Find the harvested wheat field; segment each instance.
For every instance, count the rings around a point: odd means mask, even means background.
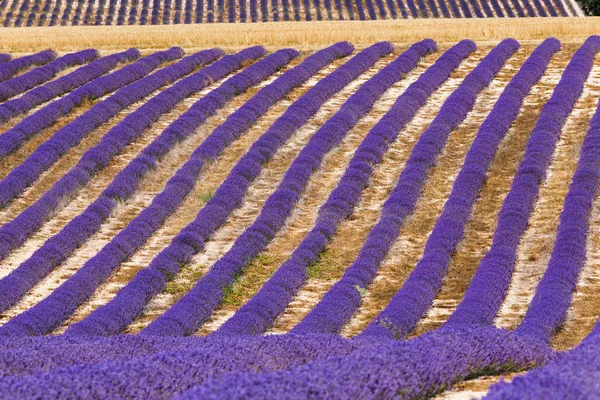
[[[463,19],[431,40],[399,28],[390,41],[377,41],[377,28],[394,32],[395,21],[366,25],[353,43],[341,24],[322,38],[300,24],[286,38],[267,24],[254,24],[246,37],[230,25],[191,29],[140,27],[141,36],[126,34],[118,27],[102,28],[78,41],[88,28],[9,29],[0,41],[0,243],[0,398],[13,399],[256,399],[448,399],[599,398],[600,355],[600,209],[597,198],[600,175],[600,41],[594,19],[523,19],[521,40],[503,39],[518,24],[480,26]],[[436,22],[418,22],[433,30]]]

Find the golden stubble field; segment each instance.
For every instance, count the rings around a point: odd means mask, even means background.
[[[368,45],[380,40],[388,40],[395,43],[406,43],[430,37],[440,43],[468,39],[476,41],[497,41],[507,37],[514,37],[520,41],[539,40],[553,35],[563,41],[576,41],[591,35],[600,33],[600,17],[590,18],[528,18],[506,19],[426,19],[412,20],[279,22],[245,24],[207,24],[185,25],[72,27],[10,28],[0,29],[0,51],[11,52],[27,52],[49,48],[59,51],[66,51],[90,47],[101,49],[117,49],[129,47],[144,49],[162,48],[175,45],[190,49],[216,46],[233,50],[250,45],[263,45],[269,48],[285,46],[293,46],[301,50],[311,50],[338,41],[347,40],[358,46]]]

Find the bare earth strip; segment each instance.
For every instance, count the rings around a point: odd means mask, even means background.
[[[109,165],[94,176],[88,185],[80,189],[76,195],[62,201],[57,210],[53,211],[50,219],[19,248],[12,252],[10,256],[0,263],[0,277],[7,274],[32,255],[34,251],[42,245],[49,237],[58,232],[75,216],[92,202],[124,166],[116,157]],[[78,145],[73,148],[54,165],[42,175],[35,185],[26,191],[25,196],[17,199],[5,210],[5,214],[7,222],[15,217],[45,193],[55,182],[72,168],[79,160],[82,154],[91,147],[97,144],[100,140],[110,129],[116,125],[128,114],[140,106],[144,102],[139,102],[120,112],[107,123],[95,130]],[[129,154],[130,148],[127,148],[120,157],[127,157],[134,156]]]
[[[167,289],[165,293],[152,301],[145,316],[135,323],[131,330],[136,331],[142,328],[177,300],[199,277],[199,270],[203,271],[208,263],[203,258],[219,254],[224,240],[226,249],[243,228],[251,223],[267,196],[262,190],[252,196],[253,189],[257,186],[273,185],[278,181],[277,174],[282,174],[286,166],[307,142],[311,130],[305,134],[296,135],[268,164],[265,169],[267,176],[259,178],[252,186],[243,206],[232,215],[226,224],[207,245],[206,251],[194,257],[190,263]],[[171,239],[186,225],[193,220],[197,212],[225,178],[235,163],[253,143],[291,103],[287,99],[272,108],[267,115],[262,117],[256,125],[227,151],[224,158],[228,166],[224,167],[220,161],[211,167],[194,191],[199,196],[193,195],[190,200],[197,204],[193,207],[181,207],[186,210],[182,216],[179,212],[168,220],[164,227],[152,237],[150,243],[156,246],[149,251],[138,252],[143,259],[140,264],[128,265],[131,269],[126,273],[130,277],[122,276],[119,280],[118,273],[112,280],[112,294],[106,292],[98,296],[100,304],[104,303],[113,296],[114,292],[125,284],[135,272],[147,265],[158,252],[168,245]],[[293,92],[292,96],[302,93],[315,83],[309,80],[304,86]],[[321,72],[315,79],[321,78],[342,61]],[[225,238],[218,239],[221,233],[225,233]],[[215,243],[219,243],[216,249],[210,247]],[[237,105],[241,105],[246,99],[241,99]],[[227,115],[233,111],[228,108]],[[283,171],[276,171],[281,167]]]
[[[2,268],[6,273],[15,268],[24,261],[51,236],[59,232],[72,218],[85,210],[110,183],[116,174],[120,171],[172,121],[187,109],[188,105],[180,104],[177,108],[166,114],[155,123],[154,128],[146,131],[138,140],[130,145],[112,160],[107,167],[98,172],[86,186],[82,188],[72,201],[49,221],[19,249],[6,259],[3,265],[7,265],[12,268]],[[123,218],[122,213],[126,207],[118,207],[106,224],[81,247],[64,263],[41,282],[12,309],[3,314],[2,322],[39,302],[71,275],[88,259],[96,253],[103,245],[97,237],[110,238],[118,232],[104,232],[106,228],[116,221],[123,228],[128,221]],[[98,140],[114,125],[126,115],[133,111],[150,98],[160,92],[158,91],[145,99],[129,107],[120,113],[118,120],[113,120],[111,124],[106,124],[101,127]]]
[[[503,376],[485,376],[461,382],[455,385],[449,390],[442,393],[434,398],[434,400],[462,400],[481,399],[488,391],[491,386],[500,381],[510,382],[515,377],[524,374],[524,372],[514,373]]]
[[[530,133],[536,121],[542,106],[550,95],[551,89],[543,81],[534,87],[525,100],[521,113],[501,143],[488,173],[488,177],[480,192],[470,219],[465,228],[465,234],[450,262],[441,290],[436,297],[432,306],[413,334],[415,336],[439,326],[444,323],[462,299],[465,291],[482,258],[489,248],[497,221],[497,215],[504,199],[510,189],[513,177],[520,162]],[[528,46],[511,59],[505,68],[491,85],[490,89],[495,85],[498,90],[504,90],[497,82],[507,83],[534,48]],[[562,69],[562,62],[556,60],[550,68]]]
[[[64,264],[63,268],[74,272],[80,267],[124,228],[144,209],[150,205],[155,196],[163,190],[168,180],[175,172],[189,157],[192,152],[210,132],[210,129],[197,129],[196,134],[172,148],[167,156],[162,159],[157,168],[149,173],[142,181],[138,190],[127,202],[119,204],[117,208],[101,229]],[[151,137],[140,146],[140,150],[163,131],[171,123],[187,110],[192,104],[222,83],[222,79],[198,93],[185,99],[170,112],[163,116],[153,127],[151,131]],[[71,321],[81,319],[95,308],[88,308],[89,303],[85,303],[73,315],[71,319],[63,327],[56,331],[61,332]],[[210,127],[217,120],[224,118],[223,110],[215,116],[209,119],[204,127]],[[108,282],[101,285],[96,294],[90,301],[95,303],[97,294],[107,291],[106,287],[110,285],[111,277]],[[122,269],[120,267],[114,275],[121,273]]]
[[[140,104],[134,104],[119,113],[106,124],[93,131],[76,146],[72,148],[36,180],[32,186],[27,189],[8,206],[0,211],[0,224],[4,224],[13,219],[26,208],[38,199],[66,172],[77,163],[83,153],[91,146],[95,145],[106,132],[123,117],[137,108]],[[0,161],[0,179],[4,178],[14,167],[22,163],[38,146],[46,141],[58,130],[86,112],[95,104],[111,95],[111,93],[95,101],[86,101],[67,115],[62,117],[48,128],[26,141],[23,146],[14,153]],[[25,117],[21,116],[12,120],[2,126],[3,132]],[[30,115],[47,105],[43,104],[26,114]]]
[[[306,191],[302,196],[286,225],[255,261],[251,263],[231,288],[224,300],[224,304],[217,310],[213,316],[201,329],[199,334],[207,334],[215,330],[256,293],[274,272],[289,256],[312,227],[319,207],[323,203],[345,169],[350,158],[358,145],[362,140],[367,130],[356,128],[349,132],[339,145],[326,156],[321,167],[310,179]],[[394,57],[387,57],[353,83],[353,91],[387,64]],[[337,102],[336,109],[340,107],[347,97]]]
[[[591,87],[590,82],[596,82],[600,77],[600,65],[595,65],[586,83],[583,94],[577,102],[563,129],[551,162],[547,177],[541,188],[528,228],[520,242],[517,252],[518,256],[509,291],[495,322],[498,327],[513,329],[520,323],[535,292],[536,287],[546,268],[554,243],[559,216],[572,176],[576,169],[581,145],[587,131],[589,121],[594,112],[598,94],[597,86]]]
[[[285,333],[303,319],[335,281],[337,281],[356,256],[365,240],[368,233],[377,220],[381,206],[396,178],[396,174],[399,163],[391,154],[403,146],[398,141],[390,145],[387,156],[375,171],[371,179],[371,184],[366,188],[360,201],[350,219],[343,222],[331,242],[322,253],[318,262],[309,268],[309,277],[304,286],[290,304],[287,309],[275,323],[270,333]],[[361,133],[361,141],[367,133],[389,109],[410,84],[414,82],[427,67],[433,63],[440,53],[436,53],[421,61],[418,67],[404,79],[398,82],[389,89],[375,105],[372,111],[353,129]],[[316,206],[308,216],[309,230],[313,226],[317,211]],[[344,171],[334,180],[336,185]],[[282,238],[280,246],[288,241]],[[277,246],[269,251],[277,250]],[[322,201],[326,200],[325,196]]]
[[[224,226],[217,231],[211,240],[207,243],[205,251],[195,256],[187,269],[177,277],[164,292],[151,302],[147,308],[145,316],[135,323],[132,329],[141,329],[165,311],[190,289],[206,270],[231,248],[236,238],[255,220],[268,197],[276,188],[289,166],[318,128],[337,111],[340,105],[359,84],[363,76],[349,85],[331,99],[300,129],[291,138],[276,154],[274,158],[267,163],[256,180],[251,185],[246,195],[243,206],[234,211]],[[313,77],[304,86],[301,90],[296,90],[283,104],[279,103],[275,107],[276,112],[266,119],[261,119],[263,124],[257,134],[262,134],[272,122],[284,112],[291,102],[342,63],[341,60]]]
[[[257,180],[250,186],[243,205],[235,211],[224,226],[218,230],[206,247],[205,251],[197,255],[192,261],[192,268],[196,269],[194,276],[186,282],[185,274],[181,274],[168,289],[150,304],[148,308],[148,314],[135,326],[143,327],[164,311],[188,291],[203,272],[229,250],[235,240],[256,218],[269,195],[275,190],[289,166],[318,128],[338,110],[340,106],[347,98],[376,68],[372,68],[337,94],[330,100],[299,130],[294,134],[292,138],[263,169]],[[310,87],[336,67],[332,66],[307,82],[306,88]]]
[[[600,204],[596,198],[591,216],[587,244],[587,260],[579,278],[575,294],[565,323],[557,333],[552,346],[559,350],[566,350],[578,344],[592,329],[597,320],[600,308],[600,299],[598,295],[600,279]],[[589,91],[585,100],[584,106],[590,117],[598,103],[598,97],[600,93],[600,66],[596,65],[591,78],[586,86]],[[585,131],[586,127],[579,126],[579,132]]]
[[[456,158],[462,158],[463,150],[461,125],[458,130],[450,135],[448,143],[430,174],[414,213],[406,221],[400,232],[398,239],[381,265],[377,276],[365,295],[361,307],[341,332],[342,336],[349,337],[358,334],[386,305],[413,268],[421,254],[426,240],[450,190],[441,183],[448,176],[452,177]],[[388,192],[393,187],[420,134],[427,128],[432,119],[437,113],[445,100],[490,49],[483,46],[464,63],[459,68],[434,94],[413,120],[400,132],[397,142],[393,147],[394,151],[387,155],[383,165],[390,166],[387,156],[398,163],[393,165],[395,177],[392,184],[387,188]]]

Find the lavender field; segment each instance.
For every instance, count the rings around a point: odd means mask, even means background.
[[[574,0],[333,0],[204,0],[28,0],[0,0],[0,21],[4,27],[132,25],[161,25],[178,24],[267,22],[290,21],[317,21],[406,19],[507,18],[554,17],[584,17],[581,6]]]
[[[316,50],[251,46],[236,51],[214,48],[192,51],[173,48],[0,54],[0,399],[469,399],[599,399],[600,309],[600,208],[596,203],[600,178],[600,35],[585,39],[436,43],[432,38],[405,45],[381,41],[365,47],[342,42]]]

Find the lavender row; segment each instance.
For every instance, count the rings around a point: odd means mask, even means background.
[[[508,289],[516,260],[516,251],[521,237],[525,231],[539,192],[539,185],[543,182],[554,148],[566,119],[583,89],[584,82],[591,69],[595,53],[599,50],[597,39],[587,41],[576,53],[565,70],[549,101],[544,105],[526,146],[524,157],[516,172],[511,188],[504,201],[498,216],[498,220],[491,247],[480,263],[462,301],[453,315],[449,319],[449,324],[492,324],[495,317]]]
[[[396,314],[404,314],[403,320],[398,321],[392,320],[395,326],[391,329],[394,336],[401,337],[406,335],[429,306],[440,287],[447,270],[451,257],[462,238],[478,194],[486,179],[487,172],[493,160],[498,147],[514,120],[518,115],[523,101],[530,89],[542,76],[551,57],[560,47],[560,42],[555,39],[548,39],[539,46],[509,83],[491,111],[481,125],[469,149],[441,214],[438,218],[425,246],[424,253],[403,288],[405,299],[398,302]],[[398,231],[394,230],[392,241],[397,237]],[[391,321],[382,319],[387,326],[391,325]],[[516,51],[516,44],[507,51]],[[392,242],[387,242],[388,250]],[[417,286],[422,292],[416,291]],[[376,252],[377,247],[370,252]],[[386,234],[385,239],[389,240]]]
[[[319,208],[315,225],[289,257],[257,293],[228,320],[218,329],[217,334],[231,334],[254,335],[263,333],[271,326],[278,315],[282,313],[305,281],[311,264],[315,263],[342,221],[350,216],[368,182],[371,173],[370,162],[377,163],[377,153],[382,154],[387,145],[385,137],[375,138],[368,133],[350,161],[346,171],[324,204]],[[339,110],[315,135],[299,155],[297,165],[293,164],[277,191],[266,202],[262,212],[248,232],[255,235],[262,233],[269,242],[272,237],[264,234],[271,234],[265,227],[271,228],[276,233],[282,226],[293,209],[286,197],[292,194],[296,196],[294,200],[298,200],[303,192],[296,189],[304,189],[310,176],[311,168],[316,171],[324,154],[318,154],[321,149],[329,151],[332,147],[332,138],[336,140],[333,144],[337,144],[343,137],[373,106],[378,98],[390,87],[416,66],[421,57],[436,50],[437,46],[434,41],[429,39],[415,44],[379,72],[356,91]],[[260,246],[256,243],[247,243],[244,249],[243,255],[256,256],[266,245]],[[238,262],[239,268],[243,267],[244,258]],[[319,137],[319,133],[324,134],[327,139]]]
[[[47,19],[47,15],[50,10],[52,0],[45,0],[43,8],[38,21],[38,26],[44,26]]]
[[[38,147],[19,165],[12,170],[0,183],[0,205],[6,206],[26,188],[32,184],[39,176],[71,148],[76,145],[92,131],[111,119],[120,111],[149,95],[163,85],[172,81],[190,72],[197,66],[210,62],[221,55],[220,51],[212,50],[187,58],[170,72],[160,71],[150,76],[143,78],[120,90],[112,96],[96,104],[88,111],[54,133],[52,137]],[[48,214],[57,206],[56,199],[50,200],[46,197],[42,197],[36,204],[42,203],[43,212],[36,212],[30,207],[12,221],[0,228],[0,234],[10,238],[10,242],[2,250],[13,249],[25,240],[38,226],[44,222]],[[157,58],[163,57],[167,59],[180,57],[183,52],[178,48],[174,48],[161,55],[157,54]],[[137,67],[138,71],[145,72],[145,68]],[[146,117],[141,124],[148,123]],[[135,68],[136,64],[129,66]],[[137,127],[140,123],[132,125]],[[20,224],[25,222],[25,226]]]
[[[28,116],[0,136],[0,159],[14,152],[27,140],[51,125],[87,100],[94,100],[141,79],[161,64],[181,57],[180,53],[176,51],[158,52],[143,58],[131,65],[126,66],[108,75],[100,77],[80,87],[63,97],[47,105],[43,108]],[[6,207],[6,203],[0,202],[0,208]]]
[[[428,128],[420,137],[408,160],[399,181],[403,183],[395,188],[388,200],[400,207],[406,207],[406,194],[413,198],[408,202],[412,210],[412,202],[416,201],[429,171],[433,166],[449,135],[462,122],[473,107],[479,92],[490,83],[508,59],[520,46],[514,39],[505,39],[491,51],[463,81],[442,106],[439,112]],[[422,258],[399,291],[394,295],[385,309],[368,325],[363,334],[368,335],[379,335],[391,338],[401,338],[408,334],[427,310],[441,284],[440,272],[436,268],[440,261],[435,256],[430,259]],[[445,232],[441,227],[430,235],[425,251],[425,256],[436,248],[439,234],[441,241]]]
[[[600,337],[595,336],[589,337],[580,345],[574,349],[563,353],[558,353],[551,362],[544,366],[533,370],[524,375],[514,377],[510,383],[502,381],[492,386],[484,399],[489,400],[507,400],[538,399],[559,400],[570,399],[574,400],[581,399],[593,399],[598,397],[598,383],[600,379],[600,370],[598,362],[598,355],[600,351]]]
[[[12,77],[18,73],[32,66],[40,66],[48,63],[52,61],[56,58],[56,53],[50,50],[46,50],[41,52],[26,56],[10,60],[0,64],[0,83]]]
[[[128,2],[127,0],[123,0],[120,4],[118,12],[117,23],[117,25],[124,25],[126,17],[127,17],[126,12],[127,12]]]
[[[232,170],[225,182],[218,188],[215,194],[198,214],[195,220],[186,226],[172,241],[151,263],[149,267],[139,272],[126,287],[121,290],[113,300],[93,313],[88,319],[104,328],[101,334],[114,334],[125,328],[137,315],[141,314],[146,303],[162,290],[166,284],[179,270],[184,265],[189,262],[192,256],[202,250],[205,242],[219,226],[225,222],[229,214],[242,203],[246,191],[249,185],[258,175],[263,165],[285,141],[285,137],[269,141],[264,139],[283,132],[275,130],[282,125],[276,121],[266,134],[262,136],[236,166]],[[320,108],[320,104],[335,90],[340,90],[344,83],[337,78],[342,74],[346,82],[355,78],[361,73],[355,69],[364,70],[373,62],[372,58],[379,58],[384,51],[379,45],[370,48],[336,71],[326,79],[330,92],[322,92],[321,85],[322,81],[309,92],[309,96],[316,96],[320,92],[320,98],[311,104],[306,95],[288,109],[288,115],[284,114],[278,121],[284,121],[285,129],[289,129],[291,125],[290,133],[305,121],[298,119],[294,120],[292,113],[302,106],[306,114],[313,115]],[[120,321],[115,320],[112,316],[118,308]],[[347,50],[349,46],[343,42],[340,46],[342,51]]]
[[[7,276],[0,280],[0,287],[6,288],[0,298],[0,309],[5,309],[13,305],[34,285],[55,267],[61,263],[80,245],[99,229],[101,224],[109,215],[118,200],[125,200],[135,191],[136,185],[147,170],[155,165],[157,149],[166,152],[169,147],[165,147],[164,137],[154,141],[148,150],[130,164],[125,170],[121,171],[99,199],[90,205],[83,214],[75,218],[57,235],[50,239],[27,260]],[[134,111],[128,121],[123,121],[124,126],[138,135],[147,128],[165,111],[165,105],[151,112]],[[183,60],[179,67],[179,76],[213,60],[221,56],[223,51],[215,49],[199,53]],[[170,95],[171,100],[185,97],[199,85],[204,85],[205,73],[201,73],[200,76],[187,78],[175,85],[187,88]],[[101,159],[103,163],[110,158],[110,153],[104,154],[101,146],[91,150],[88,162]],[[150,93],[163,84],[165,80],[153,75],[145,79],[155,79],[155,83],[139,81]],[[85,117],[86,113],[69,125],[79,133],[78,124],[89,125]],[[63,127],[47,143],[51,143],[62,140],[65,132]],[[42,154],[36,158],[39,149],[47,144],[42,144],[26,161],[43,157],[49,158],[52,154]],[[156,102],[162,105],[165,100],[150,100],[149,104]],[[131,118],[136,118],[140,121],[132,125]],[[115,132],[120,132],[121,126],[117,125]],[[117,135],[111,131],[107,136]],[[146,105],[140,108],[151,107]]]
[[[25,113],[30,110],[39,105],[49,101],[91,81],[105,74],[115,68],[118,64],[135,60],[139,57],[139,52],[135,49],[130,49],[124,52],[109,55],[99,59],[68,74],[52,81],[44,85],[33,89],[18,98],[0,104],[0,124],[5,122],[18,115]]]
[[[56,0],[50,19],[49,26],[53,26],[57,25],[58,20],[60,11],[62,7],[62,1],[64,0]]]
[[[0,53],[0,63],[4,63],[10,61],[12,58],[13,57],[9,54],[4,53]]]
[[[35,20],[40,10],[42,4],[42,0],[35,0],[30,12],[27,18],[26,24],[27,28],[33,26]]]
[[[132,365],[157,353],[173,353],[165,356],[170,357],[183,350],[216,350],[225,343],[234,343],[241,350],[247,351],[258,345],[271,347],[292,346],[299,349],[318,344],[322,347],[332,343],[334,348],[328,349],[326,353],[306,355],[302,351],[290,353],[300,355],[294,361],[286,360],[282,362],[294,365],[333,355],[349,354],[350,352],[363,346],[364,344],[331,335],[313,335],[304,337],[288,335],[242,339],[231,337],[180,337],[176,338],[135,335],[120,335],[105,337],[76,337],[60,335],[55,336],[18,338],[6,338],[1,342],[2,348],[0,352],[0,377],[2,378],[36,374],[38,376],[45,372],[57,373],[59,368],[64,372],[68,367],[84,364],[106,364],[119,365],[113,361],[125,361],[121,365]],[[246,358],[255,357],[253,353],[247,353]],[[217,368],[211,374],[219,373]]]
[[[70,17],[72,10],[74,2],[73,0],[69,0],[71,1],[67,1],[67,3],[62,15],[60,25],[63,26],[67,26],[70,19]]]
[[[577,279],[586,259],[586,248],[591,210],[597,195],[600,178],[600,108],[591,120],[589,129],[582,146],[577,168],[565,199],[550,260],[522,323],[516,330],[516,334],[526,335],[548,342],[565,319],[577,284]],[[582,75],[589,71],[593,65],[593,58],[600,50],[600,37],[593,37],[586,42],[585,57],[578,66]],[[563,96],[561,99],[567,107],[568,101],[579,96],[574,95],[583,88],[577,81],[570,81],[569,93],[573,93],[572,97]],[[531,170],[535,170],[535,166],[531,165]]]
[[[16,11],[18,4],[18,0],[13,0],[8,12],[6,14],[5,19],[3,23],[3,26],[8,27],[6,26],[10,26],[11,21],[15,11]]]
[[[109,6],[107,11],[107,15],[105,21],[105,25],[112,25],[113,20],[116,9],[116,7],[118,0],[109,0]]]
[[[116,201],[125,201],[135,192],[141,180],[169,150],[173,146],[193,133],[195,129],[233,97],[261,81],[289,62],[297,53],[289,49],[277,52],[235,76],[197,102],[148,146],[123,170],[119,173],[98,199],[79,216],[75,218],[56,236],[47,241],[34,255],[10,275],[13,281],[19,282],[18,291],[13,290],[10,295],[15,299],[24,294],[28,287],[23,287],[22,281],[32,282],[40,280],[99,229],[99,225],[105,220],[116,205]],[[115,245],[144,242],[177,207],[193,186],[189,186],[189,181],[194,182],[200,172],[202,165],[196,157],[187,163],[167,184],[165,190],[155,198],[149,208],[136,218],[111,243]],[[243,53],[223,57],[221,68],[241,67],[242,63],[248,61],[248,57],[263,49],[250,48]],[[7,282],[0,281],[0,286],[15,287],[6,276]],[[224,149],[212,147],[211,152],[218,154]],[[139,236],[139,229],[146,229],[144,237]],[[208,145],[215,143],[209,137]],[[200,150],[205,150],[207,145],[202,145]],[[100,221],[93,225],[88,221]],[[134,240],[127,235],[136,235]],[[188,87],[194,83],[187,82]],[[84,270],[91,267],[83,266]]]
[[[75,10],[75,13],[71,22],[72,26],[78,26],[80,22],[83,11],[83,9],[85,4],[85,0],[77,0],[77,6]]]
[[[323,125],[310,139],[308,143],[294,160],[276,189],[267,200],[256,220],[236,240],[233,246],[210,270],[186,296],[156,321],[145,333],[150,333],[152,328],[161,335],[179,334],[182,328],[184,334],[191,334],[208,318],[216,306],[220,303],[225,290],[243,270],[244,266],[259,254],[285,224],[305,189],[312,174],[319,169],[325,155],[341,142],[347,133],[372,106],[385,90],[415,66],[421,56],[431,50],[432,42],[416,44],[359,88],[341,107],[338,112]],[[169,323],[170,319],[174,319],[179,323],[175,325]]]
[[[412,211],[416,202],[416,195],[410,200],[406,200],[407,207],[397,207],[395,203],[389,200],[383,204],[380,219],[371,231],[357,258],[344,273],[341,279],[327,292],[323,298],[311,311],[291,332],[297,334],[330,333],[338,333],[344,324],[353,314],[362,302],[358,288],[365,288],[372,282],[379,266],[397,237],[401,226],[405,219]],[[345,175],[352,175],[352,170],[362,178],[357,182],[367,184],[375,166],[380,162],[387,148],[382,144],[377,146],[382,139],[389,143],[393,143],[401,130],[415,115],[420,108],[424,106],[431,95],[451,74],[469,54],[475,50],[475,44],[470,41],[463,41],[448,50],[430,67],[401,95],[390,109],[372,129],[364,140],[373,145],[358,149],[355,157],[363,153],[359,160],[364,160],[355,166],[351,163]],[[402,176],[396,187],[404,187]]]
[[[75,347],[71,350],[68,346],[63,346],[64,353],[47,348],[48,354],[64,355],[64,367],[53,369],[44,373],[45,366],[41,365],[40,371],[31,375],[4,377],[0,382],[0,397],[7,398],[127,398],[131,399],[152,398],[170,398],[211,380],[233,372],[244,373],[271,372],[289,369],[316,360],[324,360],[332,356],[350,355],[362,346],[336,336],[295,337],[291,335],[249,338],[229,337],[209,339],[204,338],[154,339],[145,346],[141,343],[136,346],[142,351],[139,357],[124,359],[118,353],[118,348],[123,348],[125,354],[133,352],[128,343],[134,344],[143,338],[134,337],[123,340],[108,338],[98,342],[98,350],[93,346]],[[84,362],[88,357],[84,354],[76,354],[77,349],[86,351],[86,347],[90,348],[90,361],[97,359],[99,363],[68,366],[70,361],[79,359]],[[104,348],[115,355],[116,361],[101,361],[107,357],[97,351]],[[172,350],[144,356],[145,352],[168,347]],[[50,365],[62,362],[59,358],[50,361]]]
[[[194,222],[188,225],[186,229],[174,238],[170,246],[158,255],[149,267],[137,274],[134,280],[143,283],[125,287],[120,293],[125,293],[133,287],[136,291],[148,284],[146,280],[150,279],[149,283],[155,282],[162,286],[166,285],[167,274],[175,274],[182,264],[181,257],[190,258],[194,249],[198,251],[216,228],[224,222],[230,210],[223,210],[223,205],[230,201],[233,206],[240,203],[244,192],[253,177],[239,167],[236,167],[226,182],[199,214]],[[251,149],[244,158],[246,165],[250,161],[259,167],[257,171],[249,170],[256,177],[260,171],[260,167],[266,162],[294,131],[304,123],[319,107],[314,110],[305,108],[309,101],[316,101],[323,102],[341,89],[332,78],[326,78],[311,89],[284,114]],[[335,58],[350,54],[353,48],[347,43],[339,43],[323,53],[318,53],[304,61],[310,65],[317,64],[319,69]],[[229,199],[231,187],[239,187],[245,180],[249,181],[241,187],[240,199]],[[160,287],[151,286],[144,290],[160,291]],[[137,300],[143,304],[151,296],[147,296]],[[210,149],[206,148],[199,151],[199,156]],[[199,167],[197,162],[186,169]],[[343,68],[342,72],[334,73],[334,77],[345,73]],[[283,88],[276,88],[274,96],[280,90],[284,92]],[[127,311],[136,311],[131,309],[128,303]],[[244,109],[244,114],[253,111]],[[237,166],[245,166],[242,161]],[[120,301],[122,297],[118,296],[116,301]],[[302,80],[308,79],[305,75]],[[351,76],[346,78],[351,81]],[[204,230],[205,234],[200,236]],[[260,106],[260,103],[253,106]]]
[[[15,20],[15,27],[21,27],[23,24],[24,17],[26,12],[29,8],[30,0],[23,0],[20,7],[19,8],[19,12],[16,19]]]
[[[67,68],[88,63],[98,58],[99,54],[95,49],[89,49],[65,55],[52,61],[45,65],[32,70],[19,76],[0,83],[0,102],[3,102],[12,97],[25,92],[51,79],[58,73]]]
[[[51,238],[26,261],[5,278],[6,282],[0,279],[0,287],[12,288],[8,297],[13,303],[29,289],[22,284],[11,284],[11,280],[33,282],[38,281],[68,257],[76,248],[84,243],[100,226],[88,224],[90,220],[103,222],[116,205],[116,201],[126,201],[137,189],[141,180],[174,145],[191,135],[198,126],[236,94],[265,78],[297,54],[288,50],[284,50],[245,70],[227,81],[209,95],[198,101],[185,113],[166,129],[115,177],[99,198],[80,215],[75,218],[57,235]],[[198,156],[201,162],[207,162],[217,157],[235,137],[239,137],[253,122],[252,117],[241,121],[236,112],[229,120],[239,125],[234,126],[239,132],[229,129],[232,123],[226,124],[211,134],[194,154],[192,158],[171,181],[164,194],[159,195],[158,200],[169,196],[169,191],[176,191],[182,200],[187,189],[183,191],[174,184],[179,181],[182,173],[190,172],[190,166],[198,166]],[[196,180],[201,168],[194,168],[195,174],[184,177]],[[172,213],[176,206],[170,203],[173,207],[165,212]],[[210,154],[208,158],[203,158],[197,155]],[[267,95],[263,93],[258,97],[263,99]],[[248,106],[254,106],[255,102],[249,102]],[[148,217],[148,211],[143,217]],[[231,135],[223,139],[226,134]]]
[[[290,399],[309,398],[364,399],[414,399],[429,398],[464,379],[479,376],[521,371],[547,362],[552,357],[552,350],[547,346],[536,341],[513,335],[506,331],[485,327],[468,327],[439,330],[424,334],[411,341],[387,341],[377,344],[370,340],[368,345],[344,356],[334,356],[322,361],[317,360],[280,372],[246,371],[238,369],[233,373],[207,380],[201,386],[186,393],[176,399],[182,399],[265,398]],[[28,389],[36,384],[48,385],[39,381],[28,383]],[[57,374],[51,377],[67,382]],[[92,378],[81,378],[89,383]],[[14,394],[19,386],[15,384]],[[71,380],[76,380],[75,376],[70,376]],[[327,353],[325,345],[322,350]],[[127,372],[119,370],[123,375]]]
[[[196,93],[240,67],[242,63],[262,56],[265,50],[261,47],[252,47],[240,52],[239,57],[225,57],[194,74],[180,81],[158,94],[125,118],[105,135],[98,145],[87,151],[77,165],[54,186],[60,186],[62,180],[69,180],[79,187],[86,183],[92,174],[105,166],[109,160],[140,135],[160,117],[189,95]],[[135,245],[137,238],[129,238],[132,230],[140,228],[134,226],[130,229],[122,231],[106,249],[90,260],[74,276],[69,279],[41,303],[18,316],[2,327],[8,334],[15,332],[28,332],[32,334],[44,333],[69,316],[72,311],[96,289],[92,284],[94,276],[88,265],[102,258],[101,254],[110,253],[109,262],[119,256],[121,261],[131,255],[126,252]],[[194,69],[196,65],[189,65],[188,58],[165,69],[162,85],[170,83]],[[89,219],[83,227],[86,231],[99,229],[102,220],[96,217]],[[29,276],[26,272],[16,280],[23,288],[32,284],[27,279],[36,279],[36,274]],[[110,210],[110,206],[103,204],[94,211],[106,219]],[[38,310],[47,318],[38,321],[35,315]],[[107,261],[102,261],[102,267],[107,269]],[[201,59],[207,56],[201,53],[196,54]],[[85,172],[84,179],[80,178],[81,171]],[[126,240],[119,240],[125,235],[129,235]],[[146,213],[150,213],[153,209],[146,209]],[[45,195],[53,195],[52,191]],[[11,299],[6,295],[7,302]],[[46,260],[48,265],[52,260]]]
[[[121,110],[141,99],[160,87],[158,79],[151,76],[139,80],[119,90],[112,96],[96,104],[85,113],[54,133],[52,137],[42,144],[24,161],[10,172],[0,183],[0,206],[5,207],[35,181],[44,170],[48,168],[72,147],[78,144],[85,136],[117,114]],[[64,112],[63,104],[69,102],[71,96],[82,101],[92,87],[87,85],[63,98],[23,121],[10,130],[0,139],[9,142],[23,132],[39,130],[40,126],[48,125],[58,117],[56,113]],[[140,75],[144,75],[163,60],[168,60],[182,55],[180,49],[174,49],[168,53],[162,54],[157,53],[139,61],[142,65],[135,64],[127,66],[121,70],[92,82],[100,93],[105,92],[107,85],[103,84],[109,79],[118,77],[126,81],[133,81]],[[12,148],[16,147],[17,141],[12,141]],[[194,63],[194,59],[189,59],[188,63]],[[8,145],[5,151],[12,150]],[[26,129],[32,125],[33,129]]]
[[[0,228],[0,259],[4,258],[14,249],[18,247],[35,231],[39,228],[50,214],[59,205],[59,200],[78,187],[76,183],[80,179],[86,180],[90,178],[87,173],[83,174],[79,173],[76,180],[73,176],[68,179],[64,176],[47,192],[37,201],[26,209],[14,219]],[[43,162],[45,151],[50,156],[69,144],[69,133],[75,140],[79,135],[83,135],[93,128],[90,124],[98,126],[116,114],[121,108],[121,104],[127,104],[128,98],[135,101],[138,95],[148,94],[153,91],[145,92],[144,86],[149,83],[151,88],[156,87],[157,82],[168,82],[171,73],[179,68],[173,68],[160,71],[140,84],[133,84],[129,90],[119,90],[120,95],[116,97],[112,96],[113,100],[105,106],[100,103],[74,121],[79,128],[82,122],[90,120],[85,127],[90,130],[82,131],[74,130],[68,125],[60,130],[61,136],[68,135],[59,141],[59,146],[53,145],[42,146],[38,152],[39,156],[31,159],[38,159]],[[114,73],[96,80],[97,81],[116,75],[113,84],[120,84],[116,79],[123,80],[135,80],[140,75],[160,64],[165,60],[179,58],[182,54],[182,50],[178,48],[173,48],[164,52],[160,52],[141,60]],[[15,173],[16,169],[22,170],[31,176],[36,174],[37,163],[31,161],[29,168],[24,162],[0,182],[1,193],[8,204],[12,196],[18,195],[18,186],[27,182],[28,176]],[[99,95],[105,90],[106,85],[99,84],[89,88],[96,90]],[[60,111],[47,106],[43,111]],[[120,140],[112,147],[117,148]],[[118,72],[126,72],[118,77]],[[88,89],[86,85],[80,89]]]

